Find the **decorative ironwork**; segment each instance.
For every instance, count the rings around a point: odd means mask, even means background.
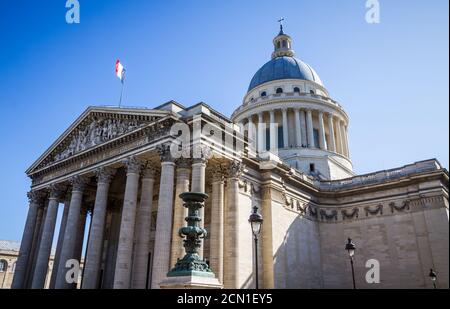
[[[214,277],[214,274],[205,260],[202,260],[198,254],[198,250],[201,246],[202,239],[206,238],[207,231],[199,226],[202,219],[199,215],[199,210],[203,207],[208,195],[203,193],[186,192],[181,194],[180,197],[183,201],[183,206],[188,208],[188,215],[185,220],[189,224],[185,227],[180,228],[179,233],[180,237],[184,238],[184,246],[186,254],[182,259],[178,259],[176,264],[172,270],[171,269],[167,275],[168,277],[185,276],[191,276],[193,275],[207,277]]]

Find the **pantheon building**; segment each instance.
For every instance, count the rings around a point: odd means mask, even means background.
[[[179,195],[187,191],[207,193],[209,197],[202,212],[202,225],[208,232],[198,254],[205,259],[224,288],[242,289],[255,287],[256,266],[259,274],[259,288],[352,288],[351,264],[345,246],[349,237],[356,246],[354,261],[356,285],[360,288],[433,288],[429,269],[436,271],[438,288],[449,288],[449,173],[436,159],[421,161],[404,166],[363,175],[354,174],[348,137],[349,118],[342,104],[334,100],[313,68],[295,56],[291,38],[281,30],[273,41],[272,58],[256,72],[240,105],[229,118],[203,102],[190,107],[171,101],[153,108],[88,107],[67,129],[26,171],[31,180],[29,207],[12,285],[16,288],[43,289],[47,281],[50,288],[63,289],[135,289],[160,288],[169,271],[184,254],[183,241],[177,232],[185,223],[185,209]],[[255,265],[254,241],[248,218],[255,205],[264,219],[257,253],[259,264]],[[82,281],[77,284],[67,280],[68,273],[83,256]],[[47,272],[54,237],[57,242],[52,273]],[[368,281],[367,274],[374,266],[379,270],[379,282]]]

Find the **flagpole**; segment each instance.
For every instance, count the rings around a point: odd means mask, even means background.
[[[119,104],[119,108],[121,108],[122,99],[124,86],[124,80],[122,80],[121,84],[122,82],[120,97]]]

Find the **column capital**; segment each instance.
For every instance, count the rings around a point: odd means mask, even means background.
[[[75,175],[77,176],[73,176],[70,180],[70,182],[72,186],[72,191],[77,191],[81,192],[84,191],[85,188],[89,181],[89,180],[87,177],[79,175]]]
[[[214,183],[223,181],[227,173],[221,165],[217,165],[219,166],[214,166],[211,168],[212,178],[212,182]]]
[[[178,158],[180,159],[176,159],[175,162],[178,170],[179,169],[190,169],[192,164],[192,160],[188,158]]]
[[[161,162],[174,162],[174,158],[171,153],[171,143],[169,142],[170,143],[165,143],[157,146],[157,150],[161,160]]]
[[[212,157],[212,150],[209,146],[203,145],[197,145],[193,147],[193,155],[192,164],[196,164],[201,163],[206,164],[208,160]]]
[[[39,191],[34,191],[32,190],[27,193],[27,194],[30,204],[32,203],[35,204],[42,204],[44,201],[46,195],[45,192]]]
[[[153,180],[158,176],[159,172],[158,168],[153,163],[149,162],[148,162],[147,163],[142,171],[142,178],[145,179],[153,179]]]
[[[66,187],[61,184],[51,184],[49,187],[49,198],[52,199],[60,199],[64,196],[66,189]]]
[[[123,161],[127,169],[127,174],[130,173],[139,174],[142,169],[144,165],[144,162],[138,159],[134,156],[130,156],[124,160]]]
[[[116,173],[116,169],[109,167],[101,167],[97,169],[96,168],[95,172],[97,180],[100,183],[110,183]]]
[[[231,161],[229,165],[227,167],[227,177],[230,178],[239,178],[242,174],[244,169],[244,165],[242,162],[236,161]]]

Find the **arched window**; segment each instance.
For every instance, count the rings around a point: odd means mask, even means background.
[[[315,94],[315,91],[314,90],[310,90],[310,94]]]
[[[294,87],[294,93],[300,93],[300,88],[298,87]]]
[[[8,265],[7,266],[7,261],[5,260],[0,260],[0,273],[2,272],[6,272]]]
[[[263,97],[267,96],[267,95],[266,91],[262,91],[264,92],[261,92],[261,97]]]
[[[277,44],[277,48],[280,49],[281,45],[280,46],[280,41],[278,41]]]
[[[285,40],[283,40],[282,43],[283,48],[286,48],[287,46],[287,41]]]
[[[276,89],[276,93],[279,94],[283,93],[283,89],[281,87]]]

